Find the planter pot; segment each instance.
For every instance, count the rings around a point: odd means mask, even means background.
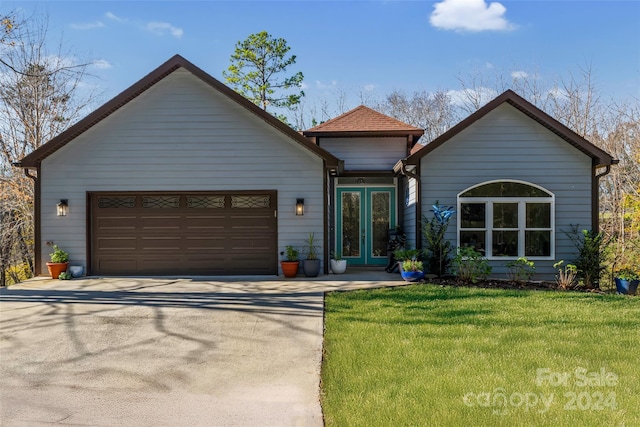
[[[637,289],[640,282],[639,280],[634,280],[630,281],[625,279],[615,278],[614,280],[616,285],[616,289],[618,294],[631,295],[635,295]]]
[[[299,261],[281,261],[281,267],[285,278],[295,278],[297,274],[299,265]]]
[[[332,259],[331,261],[330,259],[331,271],[335,274],[342,274],[346,271],[347,265],[347,260],[336,260]]]
[[[316,277],[319,275],[320,269],[320,262],[319,258],[314,260],[304,260],[303,263],[303,270],[306,277]]]
[[[424,277],[425,273],[421,271],[417,271],[413,272],[409,271],[403,271],[402,270],[401,275],[403,279],[404,280],[408,282],[416,282],[422,280]]]
[[[77,278],[83,276],[84,274],[84,267],[82,266],[69,266],[69,268],[68,269],[73,278]]]
[[[68,265],[68,261],[67,263],[55,263],[47,262],[46,264],[50,275],[51,275],[52,279],[58,279],[60,274],[61,273],[67,270]]]

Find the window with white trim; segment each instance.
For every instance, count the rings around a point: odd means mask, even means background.
[[[492,181],[469,188],[458,195],[458,247],[472,247],[489,259],[499,259],[525,257],[532,259],[552,259],[554,255],[554,195],[541,187],[526,182],[514,181]]]

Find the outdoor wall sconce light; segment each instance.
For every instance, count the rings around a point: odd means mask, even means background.
[[[296,215],[299,216],[304,215],[304,200],[303,198],[299,198],[297,199],[296,200]]]
[[[60,216],[65,216],[67,215],[68,201],[67,199],[61,199],[57,205],[57,215]]]

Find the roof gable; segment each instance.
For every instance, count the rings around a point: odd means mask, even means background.
[[[608,166],[617,163],[610,154],[602,150],[520,96],[510,89],[497,97],[440,136],[411,154],[406,160],[406,164],[416,164],[422,158],[482,118],[502,104],[506,103],[515,108],[593,159],[597,166]]]
[[[239,104],[287,136],[325,160],[328,167],[333,168],[338,168],[340,162],[337,158],[256,105],[179,55],[175,55],[143,78],[66,130],[44,144],[22,159],[18,166],[28,168],[37,167],[43,160],[110,115],[127,104],[179,68],[185,69],[217,91]]]
[[[304,136],[414,136],[416,141],[424,133],[423,129],[418,128],[407,124],[372,109],[363,105],[360,105],[354,109],[303,132]]]

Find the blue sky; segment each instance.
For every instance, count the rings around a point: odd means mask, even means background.
[[[331,106],[340,92],[346,93],[349,108],[357,106],[361,94],[370,98],[381,98],[392,90],[457,90],[461,88],[458,78],[478,72],[488,75],[527,75],[548,81],[578,72],[580,67],[591,66],[598,87],[606,98],[640,97],[640,1],[516,1],[486,2],[482,0],[408,1],[179,1],[78,1],[16,2],[0,0],[0,13],[23,8],[27,14],[35,11],[49,15],[50,36],[54,42],[62,35],[65,45],[95,62],[92,72],[100,78],[95,81],[104,93],[105,101],[129,86],[177,52],[221,81],[236,42],[262,30],[286,39],[297,58],[296,71],[303,71],[308,104],[327,101]]]

